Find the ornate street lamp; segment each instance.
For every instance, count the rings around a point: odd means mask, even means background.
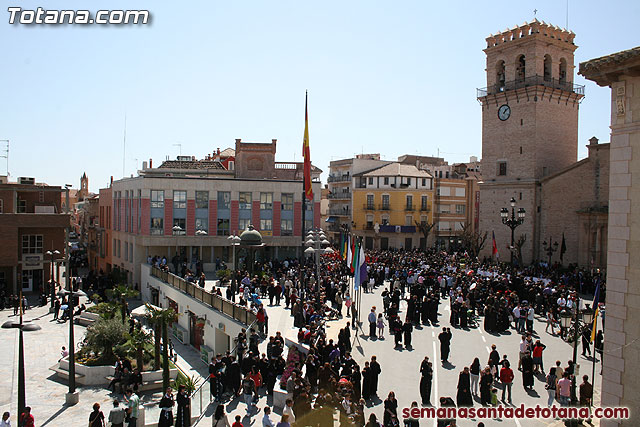
[[[551,267],[551,262],[553,254],[557,251],[558,247],[558,245],[557,241],[552,244],[551,243],[551,237],[549,239],[549,243],[547,243],[546,239],[543,243],[543,249],[548,256],[549,260],[548,262],[549,266],[550,269]]]
[[[45,252],[45,254],[51,257],[51,272],[50,276],[51,298],[51,302],[50,306],[53,311],[55,304],[54,305],[55,296],[56,284],[54,278],[54,258],[55,256],[60,254],[61,253],[57,250],[50,251],[52,250]]]
[[[68,296],[69,324],[69,390],[66,396],[66,403],[69,405],[75,405],[78,401],[78,397],[76,392],[75,375],[75,351],[74,328],[74,301],[76,297],[87,297],[86,293],[80,290],[76,291],[73,291],[71,282],[68,278],[67,282],[69,287],[68,289],[61,289],[57,295],[61,297]],[[66,277],[70,277],[68,273]]]
[[[573,310],[573,314],[565,310],[561,314],[561,326],[567,330],[570,328],[573,320],[574,333],[573,336],[573,360],[574,375],[572,376],[571,395],[572,403],[576,404],[576,377],[575,373],[577,360],[577,352],[579,336],[579,332],[581,328],[592,324],[594,315],[593,309],[587,303],[585,309],[578,309],[580,302],[579,297]]]
[[[524,208],[519,208],[517,211],[517,217],[515,208],[516,204],[516,200],[512,197],[510,201],[511,210],[511,214],[509,217],[509,212],[507,208],[501,208],[500,214],[502,219],[502,223],[507,226],[511,229],[511,257],[510,262],[513,267],[514,255],[514,235],[515,229],[523,223],[525,218],[526,213]]]
[[[15,328],[19,329],[18,381],[18,419],[24,411],[26,404],[25,381],[24,347],[23,331],[34,331],[42,329],[39,325],[29,322],[23,323],[23,315],[22,292],[20,292],[20,300],[19,304],[20,308],[20,316],[19,321],[11,320],[2,324],[2,328],[6,329]]]
[[[227,237],[227,239],[232,247],[232,262],[233,272],[231,286],[231,290],[232,300],[234,300],[237,286],[236,279],[237,272],[236,271],[236,247],[240,245],[241,239],[240,237],[234,234]]]

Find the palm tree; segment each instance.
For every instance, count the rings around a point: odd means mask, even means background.
[[[136,353],[136,360],[138,369],[142,372],[144,369],[144,363],[143,354],[144,346],[151,343],[151,334],[145,332],[142,328],[136,327],[131,335],[130,334],[132,344],[135,349]]]
[[[134,290],[123,284],[113,286],[115,287],[106,291],[107,295],[113,300],[115,304],[120,306],[120,308],[122,323],[124,324],[126,320],[126,298],[133,298],[138,296],[139,292]]]
[[[168,357],[168,326],[172,323],[176,322],[178,318],[178,314],[171,308],[165,309],[155,308],[147,303],[145,305],[148,317],[150,321],[154,326],[155,348],[155,368],[158,369],[160,362],[159,358],[160,336],[160,332],[162,337],[162,358],[163,380],[163,389],[166,389],[170,385]]]

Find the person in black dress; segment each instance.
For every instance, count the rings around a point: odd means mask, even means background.
[[[372,376],[373,374],[369,365],[369,361],[366,361],[361,373],[362,377],[362,396],[365,400],[369,400],[371,396],[372,380]]]
[[[397,412],[397,408],[398,404],[393,391],[388,393],[388,398],[384,402],[384,414],[383,423],[385,427],[391,427],[398,424]]]
[[[421,363],[420,370],[421,374],[420,387],[420,393],[423,405],[430,405],[430,399],[432,383],[433,371],[432,365],[427,356]]]
[[[523,385],[525,390],[529,389],[533,390],[534,383],[533,364],[533,360],[528,350],[523,357],[521,366],[522,370]]]
[[[469,407],[473,406],[473,401],[471,392],[470,387],[470,373],[468,367],[464,367],[463,371],[459,373],[459,378],[457,386],[457,394],[456,398],[458,407]]]
[[[188,394],[184,385],[179,385],[178,392],[176,397],[177,409],[175,425],[177,427],[187,427],[191,425],[190,420],[190,399]]]
[[[412,323],[407,319],[402,327],[404,336],[404,344],[406,348],[410,348],[411,346],[413,327]]]
[[[158,427],[169,427],[173,425],[173,412],[174,400],[172,392],[172,388],[168,387],[165,393],[160,401],[159,406],[161,410]]]
[[[480,391],[481,405],[485,406],[491,403],[491,387],[493,383],[493,377],[488,367],[487,367],[481,371],[480,378]]]

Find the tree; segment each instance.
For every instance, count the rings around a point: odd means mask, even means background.
[[[115,319],[105,319],[101,318],[87,328],[86,337],[87,343],[85,345],[99,355],[99,360],[105,364],[110,364],[115,362],[115,355],[113,349],[126,341],[127,329],[122,323]]]
[[[487,238],[487,232],[481,233],[477,231],[473,230],[470,223],[465,223],[467,224],[462,224],[462,231],[461,238],[463,247],[465,248],[471,258],[475,259],[483,248]]]
[[[132,346],[135,348],[136,354],[136,360],[138,369],[142,372],[144,369],[144,360],[143,356],[144,346],[152,342],[151,334],[146,332],[141,328],[135,327],[132,334],[130,334],[131,342]]]
[[[515,248],[511,249],[515,251],[515,256],[520,267],[523,265],[522,253],[522,249],[527,240],[527,238],[526,234],[521,234],[518,238],[516,242],[514,243],[514,247]]]
[[[422,248],[420,249],[425,250],[426,250],[428,243],[428,237],[432,229],[435,225],[435,223],[423,222],[421,222],[415,221],[416,227],[423,235],[424,237],[424,243]]]
[[[162,337],[162,358],[163,380],[163,389],[166,389],[170,384],[168,359],[168,327],[171,323],[176,322],[178,318],[178,314],[171,308],[166,309],[156,308],[147,303],[145,304],[147,317],[154,326],[155,350],[154,354],[155,358],[155,369],[159,369],[160,359],[159,361],[160,337],[160,333]]]
[[[113,288],[106,291],[107,295],[112,299],[114,304],[118,304],[120,307],[121,319],[123,324],[125,323],[126,319],[127,304],[126,301],[127,298],[133,298],[138,296],[139,292],[134,290],[123,284],[121,284],[113,287]]]

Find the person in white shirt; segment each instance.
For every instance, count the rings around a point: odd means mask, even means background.
[[[11,427],[10,417],[10,413],[8,412],[4,412],[4,413],[1,420],[0,421],[0,427]]]
[[[271,411],[270,407],[266,406],[264,409],[264,414],[262,420],[262,427],[275,427],[275,425],[271,419],[270,418]]]
[[[291,425],[295,424],[296,417],[295,416],[292,408],[293,404],[293,400],[291,399],[286,399],[286,404],[283,410],[283,415],[286,415],[285,414],[289,416],[289,422]]]

